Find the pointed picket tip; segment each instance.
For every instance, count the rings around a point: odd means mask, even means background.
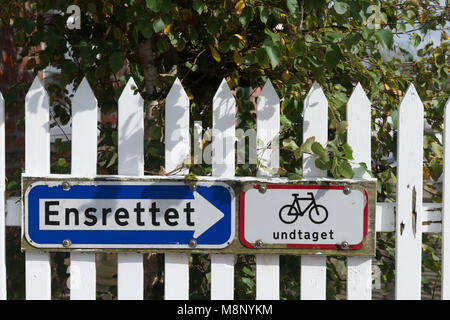
[[[96,101],[96,98],[86,77],[84,77],[76,90],[75,94],[74,95],[74,99],[79,97],[81,96],[85,98],[89,97],[95,99]]]
[[[171,101],[173,98],[176,101],[181,98],[184,99],[189,99],[187,94],[184,89],[178,77],[177,77],[174,82],[166,98],[166,101]]]
[[[367,98],[367,96],[363,88],[360,83],[359,81],[356,86],[354,88],[350,97],[350,99],[354,96],[359,96]]]
[[[304,112],[308,109],[321,105],[324,107],[322,108],[327,108],[328,104],[328,101],[321,87],[318,82],[314,81],[304,101]]]
[[[353,90],[353,91],[349,99],[347,104],[348,106],[352,106],[353,104],[351,103],[356,102],[358,102],[358,105],[355,105],[355,107],[359,107],[360,104],[363,103],[370,106],[372,104],[371,103],[366,94],[359,81]]]
[[[31,87],[30,85],[30,90],[34,90],[39,89],[44,87],[39,77],[40,76],[35,76],[34,80],[33,81]]]
[[[135,91],[137,87],[133,77],[130,77],[121,94],[119,98],[119,102],[125,99],[136,99],[139,101],[143,100],[142,96],[139,93],[139,91],[136,95],[134,92]]]
[[[233,95],[230,88],[229,87],[227,82],[226,79],[223,79],[216,92],[216,93],[213,98],[213,101],[215,101],[218,99],[222,99],[222,100],[230,98],[233,98]]]
[[[404,108],[405,110],[404,112],[410,112],[412,108],[407,106],[411,105],[415,105],[416,110],[419,110],[422,114],[423,112],[423,104],[417,92],[413,83],[411,83],[408,88],[400,103],[399,108],[399,113],[400,111],[401,113]],[[408,110],[405,109],[406,108],[408,108]]]
[[[324,93],[320,85],[317,81],[314,81],[306,97],[306,98],[310,97],[314,95],[319,95],[324,97],[325,98],[326,98]]]
[[[273,101],[277,100],[279,103],[279,97],[277,93],[270,80],[268,78],[260,94],[260,97],[264,97],[269,101]]]
[[[37,93],[37,91],[40,91],[46,95],[47,95],[45,88],[40,79],[37,75],[33,80],[32,84],[29,89],[26,96],[28,97]]]

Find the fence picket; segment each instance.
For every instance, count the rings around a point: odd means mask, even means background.
[[[135,82],[131,76],[118,101],[118,175],[140,176],[144,176],[144,111],[143,109],[144,101],[138,93],[134,95]],[[144,279],[143,254],[139,253],[119,253],[117,257],[118,259],[118,299],[125,300],[142,300],[144,291]]]
[[[257,146],[258,150],[257,155],[260,162],[257,174],[259,176],[271,176],[279,167],[279,145],[280,115],[280,100],[270,80],[267,81],[262,90],[257,102]],[[274,300],[279,299],[279,255],[256,254],[256,299],[261,300]]]
[[[314,82],[304,102],[303,135],[303,141],[313,136],[315,137],[315,140],[325,146],[328,140],[328,102],[319,84]],[[300,288],[300,298],[304,300],[315,299],[317,300],[326,298],[326,256],[317,256],[301,255]],[[313,155],[303,154],[303,176],[312,178],[317,177],[326,177],[326,172],[317,168],[314,163],[315,159]]]
[[[184,175],[188,173],[187,169],[183,167],[183,163],[189,159],[190,153],[189,122],[189,99],[178,78],[175,81],[166,98],[165,115],[165,168],[168,173],[173,172],[173,174]],[[165,300],[187,300],[189,297],[189,255],[182,253],[165,253],[165,279],[164,283],[165,289]]]
[[[397,152],[397,176],[396,227],[396,274],[395,295],[396,299],[421,299],[421,257],[422,235],[422,193],[423,157],[423,122],[424,116],[423,105],[412,83],[401,101],[399,108]],[[414,148],[411,148],[411,141],[414,141]]]
[[[36,76],[25,98],[25,172],[30,175],[43,176],[50,174],[50,150],[49,111],[49,98],[47,93],[38,76]],[[38,251],[25,251],[25,278],[26,300],[38,300],[51,299],[51,278],[50,257],[48,252]]]
[[[442,289],[441,298],[444,300],[450,300],[450,217],[449,219],[450,211],[450,186],[449,188],[450,180],[450,130],[450,98],[445,105],[444,118],[444,124],[443,147],[444,151],[443,162],[443,184],[442,207],[442,246],[441,285]]]
[[[450,114],[449,100],[445,105],[443,148],[444,152],[442,215],[435,210],[441,205],[422,203],[423,127],[423,105],[412,83],[399,105],[397,161],[397,203],[377,203],[377,232],[396,232],[396,299],[421,299],[421,252],[422,232],[442,233],[442,299],[450,300],[450,223],[448,217],[450,198],[450,168],[447,159],[450,148]],[[98,111],[96,99],[86,79],[83,79],[72,100],[72,177],[95,177],[97,163],[97,129]],[[49,96],[37,76],[25,98],[25,175],[50,176],[50,137]],[[134,82],[131,77],[119,99],[118,118],[119,143],[118,147],[119,175],[144,176],[144,125],[143,100],[140,95],[133,95]],[[180,82],[177,78],[166,99],[165,149],[165,170],[171,174],[184,175],[189,171],[182,165],[190,156],[189,119],[189,100]],[[222,178],[235,177],[235,100],[224,79],[213,99],[212,165],[214,177]],[[257,102],[257,138],[259,165],[258,176],[273,176],[279,166],[278,140],[280,121],[280,100],[268,79]],[[353,147],[354,162],[363,162],[370,168],[371,105],[363,89],[359,83],[355,88],[347,104],[348,143]],[[44,251],[25,251],[25,269],[26,299],[51,299],[51,273],[49,253]],[[319,85],[314,83],[304,102],[304,140],[312,136],[324,146],[328,141],[328,102]],[[71,299],[96,299],[96,270],[95,253],[71,252],[70,281]],[[121,252],[118,256],[118,299],[143,299],[143,254]],[[326,256],[322,255],[301,256],[300,299],[326,299]],[[189,299],[189,254],[165,253],[165,299]],[[371,257],[347,257],[347,299],[372,299]],[[234,299],[234,255],[211,254],[211,299]],[[257,254],[256,259],[256,299],[279,299],[279,255]],[[17,205],[4,200],[5,102],[0,92],[0,203],[7,203],[14,211]],[[6,299],[5,228],[5,206],[0,206],[0,300]],[[315,167],[313,155],[304,154],[303,175],[308,178],[325,177],[326,172]],[[355,178],[366,178],[370,175],[354,164]],[[21,222],[11,216],[9,225],[17,225]],[[415,141],[415,146],[411,149],[410,141]],[[423,227],[422,222],[431,222]]]
[[[5,236],[5,229],[6,225],[5,208],[6,203],[5,200],[5,102],[1,92],[0,93],[0,300],[6,300],[7,296],[6,287],[6,267],[5,244],[6,239]]]
[[[353,92],[347,104],[347,119],[348,123],[347,140],[348,144],[353,148],[353,155],[354,161],[358,163],[363,162],[369,169],[371,165],[371,104],[359,82]],[[371,292],[372,288],[371,257],[347,257],[347,299],[352,300],[370,300],[372,295]],[[370,175],[358,165],[352,165],[354,170],[354,178],[370,178]]]
[[[213,99],[213,125],[212,148],[212,176],[217,177],[234,177],[235,173],[235,118],[236,114],[234,97],[227,84],[226,80],[223,79]],[[234,256],[230,254],[211,254],[211,299],[232,300],[234,296]]]
[[[71,165],[71,175],[92,177],[96,175],[97,159],[97,131],[98,111],[96,98],[85,77],[78,87],[72,99],[72,142]],[[70,300],[96,300],[96,266],[95,253],[71,252],[70,257],[70,269],[71,273],[70,282]]]

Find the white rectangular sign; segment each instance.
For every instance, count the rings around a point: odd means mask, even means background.
[[[288,248],[336,249],[358,249],[362,247],[364,238],[367,234],[368,220],[368,195],[365,189],[351,189],[343,185],[292,185],[271,184],[264,186],[257,186],[241,193],[240,223],[240,234],[241,242],[247,247],[261,247],[265,245],[282,245]]]

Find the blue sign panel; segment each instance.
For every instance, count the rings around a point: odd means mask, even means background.
[[[227,184],[219,182],[198,182],[194,191],[183,182],[79,182],[75,185],[64,186],[59,182],[46,182],[33,182],[26,191],[24,199],[25,203],[25,238],[32,246],[40,248],[168,248],[204,248],[219,249],[228,246],[234,237],[235,223],[235,205],[234,192]]]

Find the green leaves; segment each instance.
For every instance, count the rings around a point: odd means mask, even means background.
[[[288,0],[286,1],[287,7],[290,13],[295,14],[300,10],[298,3],[298,0]]]
[[[247,28],[248,24],[252,21],[254,16],[254,12],[252,8],[248,6],[246,6],[242,11],[242,12],[239,18],[239,21],[242,25],[244,29]]]
[[[361,34],[357,33],[350,33],[345,37],[344,44],[347,50],[349,50],[352,54],[356,54],[359,50],[357,46],[360,41],[362,38]]]
[[[342,58],[342,54],[338,46],[336,45],[331,45],[327,47],[325,59],[326,61],[327,68],[331,70],[335,68]]]
[[[349,161],[354,160],[352,155],[353,151],[350,145],[346,143],[340,143],[338,138],[330,142],[329,141],[325,149],[319,142],[315,141],[315,136],[309,138],[299,147],[294,140],[290,138],[284,139],[282,143],[283,149],[293,152],[295,159],[300,159],[304,153],[312,154],[316,157],[315,162],[316,167],[327,172],[331,177],[336,178],[343,177],[349,179],[353,177],[353,168]],[[302,179],[301,175],[297,172],[293,173],[291,172],[287,174],[289,179]],[[368,171],[366,166],[364,166],[364,170]]]
[[[296,56],[304,56],[306,53],[306,44],[304,40],[305,39],[298,39],[294,42],[293,47],[293,49]]]
[[[268,38],[264,41],[263,47],[265,50],[269,58],[272,69],[276,69],[275,68],[278,64],[281,58],[281,49],[279,44],[274,42],[273,41],[272,39]]]
[[[192,6],[195,11],[200,15],[206,9],[206,5],[204,4],[203,0],[194,0]]]
[[[311,151],[317,156],[322,158],[327,156],[325,150],[320,143],[316,142],[313,142],[311,146]]]
[[[170,9],[171,4],[171,0],[146,0],[146,5],[151,11],[155,12],[159,12],[168,13]]]
[[[153,26],[147,19],[138,19],[137,24],[137,28],[146,39],[150,38],[153,34],[154,33]]]
[[[342,15],[346,13],[349,7],[350,6],[346,3],[342,1],[334,1],[334,5],[333,7],[337,14]]]
[[[345,161],[340,161],[338,165],[337,164],[337,169],[340,175],[341,175],[345,178],[350,179],[353,177],[353,171],[351,166],[349,162]]]
[[[206,24],[207,28],[210,33],[217,33],[219,29],[219,21],[216,17],[212,16],[211,16],[207,19]]]
[[[410,36],[409,40],[412,46],[415,48],[419,45],[421,41],[421,37],[416,33],[414,33]]]
[[[391,30],[387,29],[378,29],[380,30],[376,30],[376,36],[380,43],[383,49],[388,50],[392,48],[393,40],[393,34]]]
[[[117,51],[111,54],[108,60],[111,70],[115,73],[117,72],[122,68],[123,64],[123,60],[122,53]]]
[[[145,0],[146,4],[149,9],[155,12],[159,12],[161,4],[161,0]]]
[[[314,136],[309,138],[301,145],[300,150],[304,153],[311,153],[313,152],[311,148],[313,143],[314,143],[315,138]]]
[[[439,179],[443,172],[443,166],[441,162],[436,158],[433,158],[429,163],[428,168],[429,166],[430,174],[431,176],[434,181],[436,181]]]
[[[156,33],[162,31],[164,28],[166,24],[165,23],[162,18],[160,18],[156,19],[153,23],[153,28]]]
[[[270,15],[270,12],[268,8],[264,6],[259,6],[258,8],[260,15],[260,19],[262,23],[266,24]]]
[[[349,161],[353,159],[351,146],[346,143],[342,144],[336,145],[336,140],[328,142],[326,150],[319,142],[313,142],[311,145],[311,149],[312,153],[316,156],[315,164],[317,168],[327,171],[329,175],[334,178],[345,177],[343,178],[351,179],[354,174],[352,166]]]

